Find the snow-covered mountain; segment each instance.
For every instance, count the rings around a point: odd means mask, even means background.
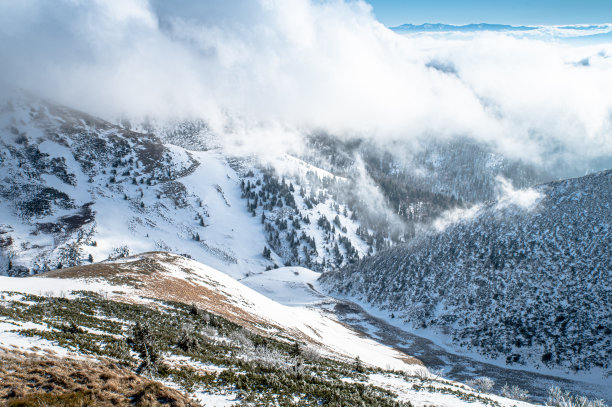
[[[609,375],[612,360],[610,299],[612,275],[612,211],[612,170],[583,177],[545,184],[531,190],[509,191],[505,198],[484,206],[438,233],[431,234],[363,260],[357,264],[322,275],[323,286],[335,293],[371,304],[396,318],[410,322],[417,328],[433,330],[451,337],[455,344],[494,358],[500,358],[510,365],[523,365],[577,372],[592,371],[602,378]]]
[[[498,196],[500,177],[511,182],[515,188],[525,188],[555,178],[542,169],[518,160],[511,160],[493,151],[490,147],[467,138],[457,138],[445,141],[432,140],[422,143],[420,148],[399,143],[376,145],[370,141],[358,139],[341,140],[328,136],[317,136],[310,139],[311,154],[305,156],[307,161],[335,173],[350,175],[351,169],[362,167],[375,185],[382,190],[393,208],[400,214],[414,212],[413,216],[422,219],[433,219],[446,209],[493,200]],[[412,202],[421,202],[409,210],[403,207]],[[404,216],[404,221],[412,219],[408,216]]]
[[[298,156],[285,154],[271,162],[260,162],[256,157],[238,158],[227,154],[202,121],[157,125],[146,123],[136,126],[125,121],[115,124],[18,92],[0,109],[0,193],[3,198],[0,216],[0,269],[12,275],[37,272],[145,251],[162,250],[185,254],[237,277],[284,265],[299,265],[322,271],[350,264],[366,256],[413,238],[417,232],[448,210],[493,197],[496,190],[496,177],[502,175],[519,187],[527,186],[543,177],[523,164],[510,162],[473,143],[433,144],[417,159],[385,150],[360,140],[343,141],[328,135],[311,136],[304,152]]]
[[[3,270],[11,274],[34,273],[149,250],[163,250],[187,254],[236,276],[263,269],[269,262],[260,256],[265,240],[258,219],[252,219],[246,211],[235,209],[243,206],[237,173],[228,165],[227,158],[216,151],[190,151],[163,143],[153,134],[136,133],[76,111],[22,95],[12,99],[2,107],[0,182],[1,205],[0,224]]]
[[[325,269],[345,264],[392,243],[387,220],[374,234],[375,220],[361,228],[355,209],[347,210],[348,204],[332,199],[355,183],[318,168],[287,154],[274,164],[282,169],[282,175],[272,167],[253,159],[230,157],[220,148],[207,149],[210,145],[192,145],[193,137],[204,125],[182,123],[172,130],[160,129],[166,143],[152,133],[138,133],[91,116],[19,93],[4,104],[0,114],[2,123],[1,142],[3,149],[0,165],[0,193],[3,197],[0,224],[1,269],[11,275],[29,274],[145,251],[162,250],[185,254],[239,277],[288,264]],[[177,145],[188,145],[196,150],[188,150]]]

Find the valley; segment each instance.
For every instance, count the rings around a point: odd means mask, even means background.
[[[213,315],[219,315],[251,335],[316,348],[316,353],[338,364],[341,374],[369,387],[388,389],[374,397],[423,405],[455,406],[468,401],[492,405],[523,405],[498,395],[544,403],[550,386],[610,401],[606,334],[605,296],[609,294],[605,250],[609,243],[609,211],[598,204],[609,198],[609,172],[528,188],[551,175],[486,151],[486,147],[462,139],[449,144],[433,144],[418,158],[390,152],[362,140],[344,141],[329,135],[311,136],[306,151],[284,154],[269,161],[233,154],[201,124],[183,124],[155,133],[142,133],[17,91],[0,109],[2,126],[0,241],[1,291],[5,292],[3,346],[15,346],[27,353],[40,348],[69,357],[118,357],[101,346],[84,350],[76,346],[81,330],[100,329],[100,321],[87,328],[73,327],[69,339],[46,333],[66,330],[52,321],[34,324],[9,310],[24,306],[20,296],[35,295],[24,303],[65,299],[76,306],[90,297],[157,308],[180,302],[180,310],[195,304]],[[478,279],[528,267],[521,263],[532,246],[517,249],[523,234],[545,232],[543,258],[548,270],[557,270],[568,256],[591,272],[591,279],[569,284],[578,274],[567,275],[566,282],[578,294],[588,281],[594,288],[586,298],[601,328],[579,326],[592,355],[571,353],[557,334],[531,327],[531,335],[583,364],[572,372],[561,356],[544,365],[526,353],[523,359],[507,360],[507,339],[480,335],[488,330],[454,331],[444,328],[449,316],[432,317],[445,301],[455,301],[450,317],[487,315],[487,311],[471,309],[481,303],[460,304],[467,287],[461,274],[471,267],[461,254],[481,253],[469,261],[484,260]],[[185,392],[200,391],[200,400],[242,404],[256,396],[236,385],[188,385],[171,375],[168,383]],[[407,263],[422,269],[411,250],[424,247],[441,274],[412,281],[410,272],[397,274]],[[132,321],[119,330],[100,335],[114,336],[125,357]],[[164,363],[184,359],[167,337]],[[484,376],[495,383],[484,393],[473,390],[461,383],[477,383]],[[225,343],[259,360],[249,341]],[[356,357],[370,371],[368,378],[352,376]],[[545,250],[558,246],[555,239],[577,244],[553,256]],[[286,400],[300,396],[281,386],[270,395]],[[504,229],[495,222],[512,226],[512,238],[485,234]],[[211,346],[223,340],[198,331],[193,334]],[[547,280],[524,280],[538,290],[548,290]],[[572,221],[574,228],[560,232],[555,220]],[[516,318],[524,309],[507,306],[508,318]],[[460,281],[441,295],[444,279]],[[282,371],[297,360],[288,354],[285,365],[270,367]],[[539,306],[563,307],[553,297]],[[135,354],[120,363],[137,368]],[[566,318],[566,332],[574,332],[574,318]],[[483,324],[499,326],[493,314]],[[227,361],[209,368],[222,371]],[[507,328],[498,328],[507,338],[512,336]],[[458,250],[465,241],[473,246]],[[204,382],[219,380],[207,375]],[[579,200],[588,195],[589,205]]]

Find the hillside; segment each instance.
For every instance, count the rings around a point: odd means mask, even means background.
[[[581,177],[542,185],[532,190],[514,191],[501,200],[484,206],[468,217],[440,232],[378,254],[344,269],[324,274],[321,278],[322,285],[331,292],[370,304],[391,316],[410,323],[417,329],[428,329],[451,338],[454,344],[512,365],[522,365],[576,372],[592,371],[604,379],[610,369],[612,316],[610,312],[612,259],[610,252],[612,245],[610,198],[612,194],[612,170]]]
[[[312,136],[303,154],[284,154],[266,162],[254,157],[234,157],[225,150],[203,122],[192,121],[155,125],[148,123],[135,126],[124,120],[116,124],[16,91],[0,102],[0,197],[0,271],[10,275],[35,274],[57,268],[74,266],[144,251],[162,250],[185,254],[238,278],[283,265],[304,266],[320,272],[351,264],[364,257],[409,240],[446,211],[492,197],[496,192],[496,177],[502,175],[518,186],[527,186],[541,178],[534,170],[490,153],[482,147],[467,143],[432,145],[417,161],[408,161],[360,140],[342,141],[330,135]]]
[[[331,313],[303,306],[286,306],[264,297],[223,273],[184,257],[159,252],[144,254],[115,261],[75,267],[26,278],[0,277],[0,352],[7,357],[0,367],[4,379],[22,383],[6,363],[26,355],[33,365],[42,362],[49,373],[44,380],[53,388],[46,397],[62,396],[61,378],[70,370],[91,385],[82,395],[118,399],[136,392],[151,379],[182,391],[205,405],[317,405],[420,406],[434,404],[441,406],[531,406],[526,403],[482,393],[427,372],[418,360],[378,343],[341,323]],[[137,372],[133,390],[105,384],[122,375],[132,375]],[[24,384],[27,388],[4,398],[29,397],[45,387]],[[178,394],[149,384],[147,397],[158,394],[183,400]],[[89,373],[80,375],[80,362],[92,364],[88,372],[99,371],[101,380]],[[36,366],[32,366],[30,378],[37,382]],[[299,269],[287,270],[299,281]]]
[[[404,239],[400,228],[391,233],[392,219],[367,208],[367,203],[353,200],[353,207],[337,198],[343,191],[356,188],[356,181],[334,175],[286,153],[272,163],[260,161],[253,157],[234,157],[218,146],[211,149],[192,140],[201,140],[202,123],[180,123],[157,129],[160,135],[132,131],[130,123],[114,124],[21,92],[16,92],[2,102],[0,110],[0,197],[0,271],[10,275],[35,274],[58,268],[75,266],[111,258],[119,258],[135,252],[161,250],[184,254],[213,266],[235,277],[240,277],[283,265],[304,265],[321,271],[348,263]],[[143,131],[154,127],[140,126]],[[216,145],[212,136],[209,145]]]
[[[258,221],[235,207],[242,207],[238,177],[228,164],[226,158],[215,151],[190,152],[181,148],[162,143],[155,135],[134,132],[82,113],[18,93],[6,102],[0,112],[1,129],[0,194],[3,199],[0,205],[0,268],[11,275],[37,273],[60,267],[67,267],[148,250],[163,250],[185,253],[234,275],[242,275],[253,270],[261,270],[269,263],[260,256],[265,240]]]

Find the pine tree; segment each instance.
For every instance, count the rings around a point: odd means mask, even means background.
[[[363,373],[364,372],[364,368],[361,360],[359,356],[358,355],[355,359],[354,364],[354,370],[359,373]]]
[[[295,357],[299,356],[301,353],[301,349],[299,344],[296,340],[293,345],[290,354]]]
[[[141,363],[136,371],[137,373],[146,372],[152,372],[156,370],[158,362],[161,358],[159,347],[154,338],[149,327],[138,322],[136,324],[132,329],[132,333],[127,339],[127,343],[131,346],[133,350],[139,354],[141,361]]]
[[[269,260],[271,259],[271,250],[266,247],[268,246],[264,246],[263,253],[263,257]]]

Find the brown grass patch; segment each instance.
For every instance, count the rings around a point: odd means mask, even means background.
[[[258,318],[241,308],[233,304],[222,292],[208,288],[195,282],[170,276],[165,273],[165,268],[158,262],[165,262],[175,264],[178,256],[162,252],[149,252],[125,258],[126,262],[116,263],[100,263],[50,271],[40,275],[47,278],[103,279],[112,284],[123,284],[140,289],[140,297],[148,297],[168,301],[174,301],[186,304],[195,304],[213,313],[263,334],[269,334],[268,330],[272,327],[269,322]],[[134,300],[124,296],[113,296],[114,300],[129,302]],[[200,279],[185,267],[180,267],[184,271],[194,276],[190,279],[195,281]]]
[[[199,405],[181,393],[152,380],[137,375],[128,370],[110,361],[89,361],[41,357],[34,354],[14,353],[0,349],[0,405],[9,407],[28,406],[36,407],[41,406],[65,406],[69,407],[100,406],[159,406],[186,407]]]
[[[125,285],[139,288],[143,287],[140,281],[143,277],[148,276],[156,272],[163,272],[164,270],[155,258],[165,254],[161,252],[152,252],[126,258],[126,260],[133,258],[138,258],[136,260],[119,263],[98,263],[73,267],[50,271],[40,275],[40,277],[51,278],[97,279],[103,279],[114,285]],[[168,260],[162,257],[161,260]]]

